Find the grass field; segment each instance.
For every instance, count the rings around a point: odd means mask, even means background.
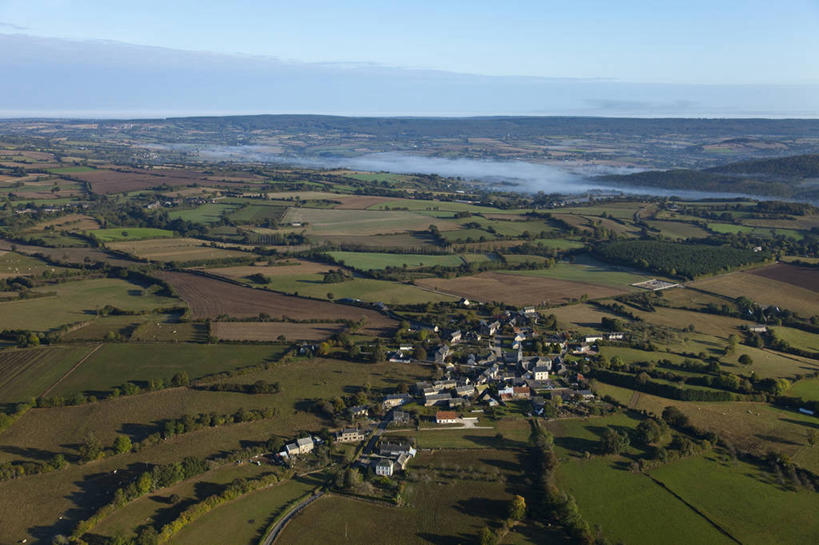
[[[819,534],[819,520],[814,515],[819,507],[819,497],[816,493],[805,490],[795,491],[787,490],[777,484],[775,477],[770,472],[745,462],[725,462],[713,455],[691,458],[670,463],[652,471],[651,475],[737,538],[743,544],[754,545],[812,543]]]
[[[226,370],[253,365],[279,358],[286,348],[284,345],[206,345],[185,343],[175,344],[107,344],[97,351],[54,390],[54,394],[69,395],[78,391],[105,392],[128,381],[147,381],[151,379],[169,380],[178,372],[184,371],[193,379]]]
[[[660,231],[663,236],[676,239],[701,238],[707,237],[709,233],[700,227],[691,223],[684,222],[666,221],[658,220],[656,221],[645,221],[649,226]]]
[[[34,348],[28,349],[9,349],[0,351],[0,403],[10,403],[28,401],[39,396],[53,384],[74,365],[92,350],[93,346],[83,345],[70,345],[70,346]]]
[[[97,229],[88,234],[93,236],[99,241],[104,243],[111,242],[148,239],[169,238],[175,236],[174,232],[169,230],[154,228],[143,228],[123,227],[121,228],[115,228]]]
[[[547,312],[556,316],[562,329],[570,328],[575,329],[581,333],[591,333],[600,331],[602,317],[616,318],[627,321],[613,314],[599,310],[591,305],[585,304],[577,304],[551,309]]]
[[[795,382],[789,390],[788,389],[787,395],[795,397],[800,397],[805,400],[810,400],[819,401],[819,378],[814,378],[810,379],[806,379]]]
[[[427,291],[412,285],[389,281],[364,278],[358,278],[338,283],[324,283],[321,275],[289,276],[274,277],[268,288],[285,293],[324,299],[328,299],[328,294],[332,293],[334,299],[351,298],[373,303],[382,302],[389,304],[414,304],[441,301],[452,301],[455,296]]]
[[[150,320],[152,315],[115,315],[111,316],[97,317],[91,320],[86,324],[62,335],[61,341],[101,341],[111,332],[121,335],[122,338],[127,339],[137,326],[145,321]]]
[[[444,255],[397,254],[387,253],[350,252],[333,251],[328,253],[332,258],[343,263],[348,266],[356,269],[367,270],[384,269],[388,267],[404,267],[411,268],[437,266],[456,267],[464,264],[464,260],[459,256],[454,254]]]
[[[653,278],[628,267],[615,266],[603,263],[585,254],[576,257],[573,263],[559,262],[553,267],[546,269],[515,271],[515,274],[587,283],[625,290],[634,290],[629,285]]]
[[[655,545],[658,541],[658,536],[662,536],[662,543],[666,545],[719,544],[734,544],[731,540],[722,534],[705,519],[667,491],[644,475],[633,473],[621,467],[623,459],[618,457],[602,457],[589,460],[575,460],[562,463],[558,469],[558,487],[574,496],[581,513],[590,524],[600,526],[604,535],[614,542],[621,541],[630,545]]]
[[[37,289],[36,291],[52,294],[47,296],[0,303],[0,329],[28,329],[38,331],[47,330],[67,324],[89,320],[95,317],[97,310],[107,305],[130,311],[146,311],[154,309],[180,305],[180,300],[156,295],[145,291],[142,287],[124,280],[107,278],[69,282]]]
[[[0,279],[21,276],[40,277],[46,275],[60,274],[64,272],[77,272],[69,268],[51,265],[38,258],[13,252],[0,251]]]
[[[218,222],[223,214],[229,214],[239,208],[239,205],[234,205],[215,203],[207,203],[196,208],[184,210],[173,210],[169,212],[170,219],[177,219],[177,218],[196,223],[210,224]]]

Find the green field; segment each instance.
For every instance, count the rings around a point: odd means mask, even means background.
[[[174,232],[169,230],[154,228],[138,228],[124,227],[122,228],[112,228],[100,229],[88,232],[89,235],[94,237],[101,242],[111,242],[133,240],[139,240],[157,238],[170,238],[175,236]]]
[[[129,381],[139,382],[154,379],[170,380],[177,372],[186,372],[193,379],[226,370],[253,365],[278,359],[287,347],[280,345],[209,345],[178,343],[174,344],[107,344],[95,353],[56,388],[54,394],[69,395],[79,391],[108,391]]]
[[[396,199],[396,200],[374,205],[369,208],[371,210],[384,210],[385,208],[405,208],[411,211],[443,211],[462,212],[466,211],[478,214],[481,213],[510,213],[494,207],[486,206],[480,206],[467,203],[462,203],[451,201],[423,200],[419,199]]]
[[[328,299],[328,293],[332,293],[335,300],[344,298],[359,299],[368,302],[382,302],[388,304],[412,304],[441,301],[451,301],[457,298],[448,295],[427,291],[413,285],[389,281],[364,278],[356,278],[342,282],[334,283],[323,283],[323,274],[304,274],[300,275],[286,275],[274,276],[268,285],[270,289],[286,293],[324,299]]]
[[[645,221],[649,226],[660,231],[663,236],[676,239],[699,238],[703,238],[708,236],[708,232],[697,225],[688,222],[666,221],[657,220],[659,221]]]
[[[810,379],[805,379],[794,383],[787,393],[787,395],[795,397],[800,397],[805,400],[819,401],[819,378],[814,378]]]
[[[208,203],[192,209],[180,210],[173,210],[168,213],[170,219],[177,219],[177,218],[196,223],[208,224],[217,222],[223,214],[229,214],[240,207],[235,205],[216,203]]]
[[[283,219],[284,223],[307,223],[307,229],[309,233],[317,235],[365,235],[397,233],[411,231],[426,231],[431,224],[437,225],[440,230],[455,229],[459,226],[450,220],[432,218],[406,211],[354,210],[321,209],[301,208],[289,208]]]
[[[137,312],[182,305],[178,299],[159,296],[145,291],[143,287],[123,280],[107,278],[103,279],[83,280],[38,288],[33,291],[50,294],[46,296],[0,303],[0,329],[28,329],[38,331],[48,330],[62,325],[90,320],[94,318],[98,309],[108,305],[124,310]]]
[[[710,519],[726,530],[743,544],[754,545],[812,543],[819,534],[819,520],[815,515],[819,506],[819,494],[804,489],[797,491],[788,490],[777,484],[776,478],[769,470],[740,461],[725,462],[713,455],[682,460],[665,465],[651,472],[652,476],[664,484]]]
[[[384,269],[388,267],[403,267],[412,268],[438,266],[451,267],[456,267],[464,264],[464,260],[459,256],[454,254],[440,255],[405,254],[358,252],[332,251],[327,254],[350,267],[361,270],[367,270]]]
[[[11,349],[0,351],[0,403],[10,403],[28,401],[37,397],[45,391],[86,355],[92,350],[94,346],[84,345],[70,345],[66,346],[33,348],[19,350]]]
[[[799,329],[778,326],[772,329],[776,337],[785,341],[793,347],[807,351],[819,353],[819,334],[807,332],[803,330]]]
[[[13,252],[8,252],[4,253],[0,252],[0,279],[21,276],[46,276],[60,274],[68,272],[77,272],[76,270],[58,266],[53,266],[38,258]]]
[[[68,167],[62,167],[50,169],[49,168],[48,172],[54,174],[66,174],[88,172],[96,170],[90,167],[84,166],[70,166]]]

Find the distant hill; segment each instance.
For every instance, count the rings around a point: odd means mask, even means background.
[[[779,197],[793,199],[814,201],[819,200],[819,183],[811,182],[811,178],[819,178],[819,154],[810,154],[768,159],[744,161],[701,170],[693,169],[655,170],[623,175],[611,175],[601,176],[596,179],[623,186],[638,187],[650,187],[670,189],[741,193],[752,195]]]

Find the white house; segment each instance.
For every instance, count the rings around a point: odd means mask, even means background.
[[[387,459],[383,459],[376,463],[375,469],[376,475],[389,477],[393,475],[394,469],[394,465],[392,461]]]
[[[537,381],[544,381],[548,380],[549,376],[550,367],[539,365],[534,368],[533,372],[534,380]]]

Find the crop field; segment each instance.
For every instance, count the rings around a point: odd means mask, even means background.
[[[261,222],[265,220],[273,220],[278,221],[282,219],[286,211],[286,207],[269,204],[250,204],[229,213],[229,218],[236,223],[254,223]]]
[[[66,272],[73,272],[72,269],[51,265],[40,259],[14,252],[7,252],[0,249],[0,279],[21,276],[32,276],[39,277],[45,275],[49,275],[58,274]]]
[[[727,545],[735,543],[722,534],[707,521],[670,493],[641,473],[633,473],[621,467],[623,460],[616,457],[603,457],[590,460],[575,460],[560,464],[557,474],[559,486],[574,496],[581,512],[590,524],[599,525],[607,539],[637,545],[656,545],[659,534],[663,536],[662,543],[670,545],[688,545],[692,543],[723,544]]]
[[[386,208],[405,208],[411,211],[440,211],[463,212],[471,212],[476,214],[487,213],[508,213],[510,212],[489,206],[482,206],[466,203],[451,201],[426,200],[418,199],[396,199],[389,202],[386,202],[370,207],[370,210],[382,210]]]
[[[298,208],[289,208],[283,221],[287,223],[308,223],[308,232],[314,235],[368,235],[385,234],[427,230],[431,224],[436,224],[441,231],[459,229],[458,223],[447,220],[442,220],[404,211],[373,211],[322,209]]]
[[[819,313],[819,307],[816,292],[806,288],[760,275],[747,272],[735,272],[699,280],[693,283],[693,287],[734,298],[739,297],[746,297],[759,304],[766,305],[773,305],[790,310],[806,317]]]
[[[108,247],[134,255],[141,259],[162,262],[188,262],[248,257],[253,255],[239,250],[212,246],[207,241],[191,238],[163,238],[159,239],[152,239],[129,242],[124,241],[109,243]]]
[[[10,250],[14,246],[17,252],[28,255],[37,254],[41,254],[53,260],[63,263],[67,263],[81,265],[87,262],[103,262],[115,266],[121,266],[126,267],[134,265],[134,261],[118,257],[114,257],[103,250],[96,248],[79,247],[69,248],[64,247],[54,248],[32,245],[15,244],[4,239],[0,239],[0,250]]]
[[[167,238],[175,236],[173,232],[164,229],[150,228],[115,228],[97,229],[91,234],[98,240],[104,243],[122,241],[150,239]]]
[[[215,185],[226,185],[211,181],[204,176],[194,171],[182,170],[168,170],[162,171],[156,170],[151,172],[96,169],[91,171],[71,173],[71,177],[88,182],[93,192],[99,194],[107,194],[137,191],[165,185],[173,187],[189,185],[196,181],[203,182],[208,182]]]
[[[264,263],[258,263],[253,265],[224,267],[205,269],[209,273],[237,280],[259,274],[268,277],[274,278],[282,276],[318,275],[339,267],[324,263],[314,262],[298,259],[289,259],[269,265]]]
[[[11,403],[28,401],[39,396],[56,382],[64,374],[92,350],[93,346],[81,345],[73,345],[64,347],[33,348],[27,349],[11,349],[0,351],[0,403]]]
[[[302,323],[280,322],[211,322],[212,335],[221,340],[236,341],[262,341],[273,342],[283,335],[288,341],[301,340],[324,340],[344,329],[343,324],[333,323]]]
[[[282,345],[209,345],[182,343],[178,344],[124,344],[114,343],[104,345],[56,387],[52,394],[69,395],[79,391],[96,392],[106,392],[129,381],[146,382],[151,379],[162,379],[168,382],[177,372],[186,372],[192,380],[210,374],[278,359],[287,348]]]
[[[753,545],[809,543],[819,534],[819,521],[814,515],[819,507],[819,497],[815,492],[806,490],[787,490],[778,484],[775,477],[768,469],[740,461],[725,462],[713,453],[670,463],[651,471],[651,476],[658,480],[744,544]]]
[[[440,279],[436,278],[415,280],[415,284],[435,291],[484,302],[499,301],[519,306],[544,304],[553,305],[564,303],[574,299],[579,299],[584,295],[591,299],[604,298],[624,293],[627,291],[604,286],[551,278],[544,278],[519,274],[492,272],[487,272],[472,276],[466,276],[450,279]]]
[[[427,233],[417,232],[413,233],[402,233],[382,235],[334,235],[330,234],[316,235],[309,235],[309,240],[316,244],[323,244],[338,245],[342,244],[357,248],[378,251],[386,248],[403,250],[410,253],[425,249],[439,250]]]
[[[0,329],[28,329],[38,331],[45,331],[62,325],[86,321],[95,317],[98,309],[110,305],[123,310],[139,312],[171,307],[179,305],[179,300],[150,293],[141,286],[123,280],[107,278],[103,279],[81,280],[36,289],[36,291],[50,294],[45,296],[0,303]]]
[[[350,267],[361,270],[369,270],[384,269],[388,267],[403,267],[412,268],[438,266],[455,267],[462,265],[464,261],[460,256],[452,254],[442,255],[399,254],[387,253],[353,252],[342,252],[327,252],[332,258]]]
[[[194,318],[213,318],[225,314],[235,317],[253,317],[263,312],[274,318],[287,317],[298,320],[332,317],[336,319],[346,319],[356,321],[366,317],[366,328],[372,330],[392,329],[396,325],[394,321],[373,310],[289,296],[273,292],[238,286],[233,284],[189,273],[171,272],[163,272],[156,276],[169,283],[191,307]]]

